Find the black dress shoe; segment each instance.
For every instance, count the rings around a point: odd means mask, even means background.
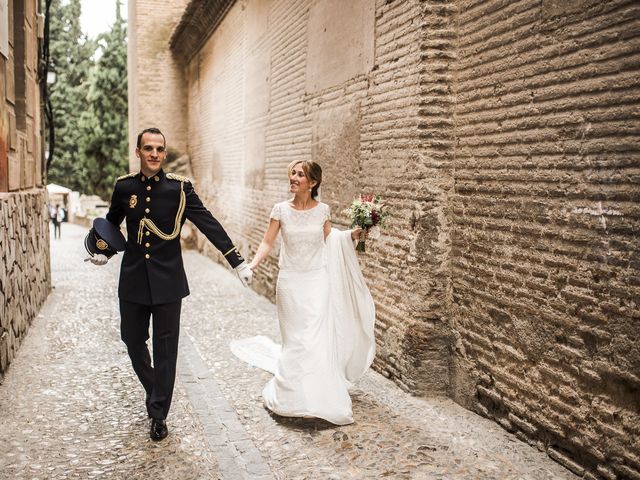
[[[150,438],[155,441],[160,441],[167,437],[168,433],[168,430],[165,419],[152,419],[151,422],[150,434]]]

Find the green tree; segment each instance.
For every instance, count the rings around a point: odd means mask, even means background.
[[[49,71],[55,73],[55,82],[49,86],[55,132],[55,149],[48,175],[49,181],[64,185],[75,190],[85,191],[86,170],[83,155],[79,148],[81,135],[79,126],[81,114],[85,110],[88,87],[87,79],[93,65],[91,58],[95,50],[95,44],[82,33],[79,21],[81,9],[80,0],[70,0],[66,2],[59,0],[53,0],[50,9],[50,64]]]
[[[85,161],[87,191],[96,194],[105,199],[109,198],[114,183],[117,177],[128,171],[128,120],[127,91],[127,48],[126,25],[120,14],[120,3],[118,0],[115,22],[110,32],[98,36],[98,43],[101,54],[89,79],[90,86],[87,98],[87,107],[81,117],[81,143]]]

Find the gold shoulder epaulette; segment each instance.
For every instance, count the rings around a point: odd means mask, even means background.
[[[137,175],[137,172],[133,172],[128,174],[118,177],[116,181],[116,182],[127,178],[133,177]]]
[[[173,173],[167,173],[166,176],[168,179],[175,180],[183,182],[191,182],[190,179],[184,176]]]

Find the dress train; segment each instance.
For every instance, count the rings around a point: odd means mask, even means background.
[[[275,374],[263,389],[262,395],[266,406],[275,413],[284,416],[322,418],[334,424],[343,425],[353,423],[352,406],[348,388],[365,373],[373,361],[375,353],[374,327],[375,311],[373,300],[361,272],[349,231],[332,230],[326,241],[326,264],[324,268],[307,272],[280,272],[277,290],[278,315],[283,342],[282,347],[263,335],[233,341],[230,345],[232,352],[243,361]]]

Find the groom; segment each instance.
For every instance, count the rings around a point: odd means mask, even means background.
[[[188,178],[162,171],[162,164],[166,157],[165,136],[156,128],[147,128],[137,136],[136,156],[140,159],[140,171],[119,177],[116,182],[106,219],[117,227],[126,219],[127,241],[121,265],[118,293],[120,302],[121,338],[127,347],[133,368],[146,392],[146,407],[151,421],[150,436],[152,440],[163,440],[168,434],[166,420],[172,399],[176,370],[181,304],[181,299],[190,294],[181,256],[180,231],[185,219],[189,219],[225,257],[246,287],[251,282],[252,272],[220,224],[203,205]],[[150,318],[153,322],[153,366],[147,346]],[[89,260],[95,265],[105,265],[109,258],[103,254],[95,254]]]

